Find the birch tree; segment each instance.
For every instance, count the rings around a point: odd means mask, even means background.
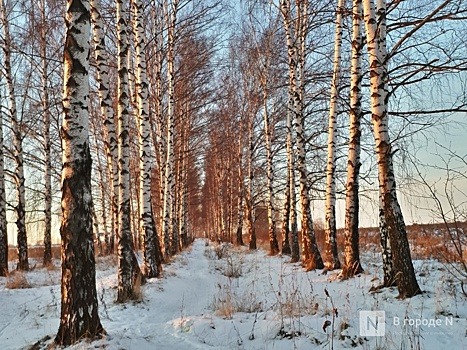
[[[41,61],[41,96],[43,120],[43,132],[44,166],[44,251],[43,262],[44,266],[52,264],[52,248],[51,244],[52,230],[52,173],[51,150],[51,141],[50,137],[51,129],[51,125],[50,106],[48,86],[49,73],[47,51],[47,31],[46,0],[39,0],[40,22],[40,37],[39,41]]]
[[[277,238],[274,205],[274,190],[272,140],[274,128],[269,110],[269,95],[270,85],[274,79],[272,75],[271,59],[272,53],[273,37],[271,31],[267,29],[259,44],[255,42],[256,48],[256,52],[252,61],[256,61],[256,66],[254,70],[259,72],[259,80],[262,92],[262,106],[264,137],[266,156],[266,175],[267,197],[266,201],[268,222],[268,232],[270,251],[270,255],[275,255],[279,253],[279,246]]]
[[[26,212],[25,208],[26,204],[25,191],[26,193],[25,183],[23,151],[23,134],[21,126],[21,121],[18,117],[13,73],[12,68],[12,42],[10,34],[10,23],[7,17],[7,10],[4,1],[0,0],[0,5],[1,19],[4,35],[2,47],[4,58],[3,72],[7,83],[8,103],[8,113],[11,125],[13,140],[13,148],[12,155],[15,165],[15,170],[13,176],[16,189],[16,204],[14,208],[16,216],[17,240],[18,259],[17,270],[29,270],[28,252],[28,248],[26,226],[25,220]]]
[[[153,216],[151,189],[151,176],[152,172],[151,159],[151,139],[150,119],[149,96],[149,85],[147,75],[146,50],[146,42],[143,19],[143,5],[141,0],[133,0],[134,16],[134,29],[136,60],[136,80],[137,102],[137,119],[139,123],[139,184],[140,216],[140,226],[141,236],[143,237],[144,275],[149,278],[156,277],[160,274],[162,265],[160,247]]]
[[[346,190],[345,215],[344,240],[344,256],[345,262],[343,268],[342,275],[346,278],[356,275],[363,271],[360,261],[359,252],[359,182],[361,143],[361,120],[362,116],[361,99],[362,66],[361,65],[363,44],[362,25],[362,0],[353,0],[352,13],[352,34],[351,63],[350,74],[351,78],[350,87],[350,115],[349,138]]]
[[[326,176],[325,224],[325,264],[326,268],[332,270],[340,268],[340,262],[338,257],[337,242],[336,217],[336,154],[337,120],[338,97],[341,65],[341,54],[343,27],[343,17],[345,9],[345,0],[338,0],[336,13],[334,51],[333,70],[333,74],[331,83],[330,104],[328,131],[328,149]]]
[[[128,74],[128,57],[129,53],[128,30],[128,21],[129,9],[127,0],[117,0],[116,4],[117,21],[118,57],[117,61],[118,75],[118,104],[117,108],[118,126],[118,133],[119,141],[118,145],[119,175],[119,205],[118,236],[118,277],[117,302],[123,302],[139,297],[135,291],[135,284],[140,276],[139,265],[135,262],[136,258],[133,251],[133,240],[131,225],[130,167],[129,120],[130,110],[130,100]]]
[[[307,20],[307,5],[305,1],[297,1],[296,16],[295,22],[292,19],[290,0],[281,0],[280,5],[280,9],[283,19],[283,23],[286,35],[289,71],[289,85],[291,86],[288,103],[288,109],[294,112],[295,143],[297,150],[297,169],[299,174],[300,186],[301,226],[302,240],[303,264],[307,270],[319,269],[324,267],[322,259],[318,248],[316,242],[311,212],[311,207],[306,165],[304,125],[304,105],[303,101],[305,80],[304,71],[306,44]]]
[[[171,4],[170,21],[168,24],[168,39],[167,62],[168,98],[167,126],[166,127],[167,132],[166,143],[165,180],[164,186],[163,207],[163,224],[162,228],[164,243],[164,257],[166,260],[169,256],[177,251],[177,247],[173,245],[175,231],[173,226],[174,214],[174,193],[175,189],[174,156],[175,108],[175,72],[174,68],[175,60],[174,56],[175,36],[175,27],[177,19],[178,4],[178,0],[173,0]]]
[[[237,225],[236,230],[235,241],[236,245],[240,246],[244,246],[243,237],[244,209],[245,186],[244,182],[243,165],[243,150],[244,146],[243,135],[244,124],[242,120],[240,120],[240,134],[238,138],[237,153],[238,170],[237,177],[239,188],[237,200]]]
[[[95,277],[95,264],[92,227],[91,164],[88,129],[89,129],[89,80],[88,76],[90,44],[90,6],[88,1],[68,0],[65,20],[67,28],[64,55],[64,68],[63,121],[61,130],[62,148],[62,220],[60,231],[62,241],[61,252],[62,256],[61,309],[60,325],[55,340],[56,345],[67,346],[88,337],[92,339],[105,334],[99,318]]]
[[[283,224],[282,228],[283,236],[282,254],[291,253],[291,262],[298,262],[300,258],[299,248],[299,242],[297,224],[296,199],[296,193],[295,189],[296,185],[295,178],[295,159],[293,145],[293,129],[292,125],[293,115],[292,116],[293,110],[288,107],[286,114],[286,143],[287,165],[287,174],[285,190],[285,196],[283,216]],[[293,93],[293,86],[289,76],[289,84],[288,88],[289,100]],[[291,248],[289,240],[292,240]]]
[[[388,77],[386,39],[386,4],[384,0],[378,0],[376,10],[372,0],[363,0],[363,7],[370,68],[370,88],[372,120],[378,169],[379,190],[383,206],[384,217],[388,230],[392,253],[392,259],[396,281],[400,298],[411,297],[421,293],[415,274],[412,262],[405,224],[400,206],[397,198],[392,149],[389,137],[387,100],[388,92]],[[381,22],[377,23],[376,11]]]
[[[3,125],[3,113],[0,105],[0,276],[5,277],[8,275],[8,239],[7,230],[6,207],[5,177],[4,166],[4,156]]]
[[[99,7],[98,0],[91,0],[92,37],[94,49],[94,53],[97,69],[98,92],[100,103],[100,110],[103,121],[104,131],[105,136],[104,143],[107,161],[108,174],[110,181],[110,186],[109,190],[110,194],[111,218],[111,232],[109,238],[105,238],[107,253],[114,253],[115,238],[118,222],[118,206],[119,184],[118,157],[118,147],[117,134],[115,124],[115,116],[109,78],[111,59],[106,49],[104,27]]]
[[[248,124],[248,140],[247,163],[247,181],[245,193],[245,212],[246,226],[249,239],[249,250],[257,250],[257,242],[256,231],[254,223],[255,219],[254,191],[253,183],[254,179],[253,166],[254,144],[254,119],[251,115]]]

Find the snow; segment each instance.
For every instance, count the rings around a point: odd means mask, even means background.
[[[115,257],[98,258],[97,283],[101,321],[108,334],[105,338],[90,343],[85,341],[69,348],[74,349],[172,349],[176,350],[201,349],[423,349],[467,349],[466,319],[467,313],[466,297],[461,294],[459,282],[448,272],[449,267],[432,260],[418,260],[414,262],[419,282],[425,293],[407,300],[398,300],[396,289],[383,289],[376,293],[369,293],[370,287],[378,285],[381,268],[378,254],[365,253],[363,261],[366,272],[355,278],[343,281],[338,278],[338,271],[325,274],[321,271],[306,272],[297,264],[291,264],[288,257],[270,257],[263,251],[252,252],[227,246],[213,245],[203,240],[196,240],[191,248],[175,257],[172,263],[164,266],[164,278],[151,280],[142,287],[143,300],[139,303],[115,304],[117,279]],[[25,275],[31,288],[19,289],[7,289],[7,278],[0,278],[0,350],[26,349],[42,339],[37,349],[47,348],[58,329],[60,309],[59,261],[55,269],[37,268]],[[385,337],[361,336],[359,311],[385,310]],[[326,320],[329,325],[323,330]]]

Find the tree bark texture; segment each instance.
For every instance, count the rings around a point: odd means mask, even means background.
[[[361,60],[363,44],[362,27],[361,23],[362,15],[362,0],[353,0],[352,15],[352,36],[350,98],[350,115],[349,138],[346,190],[345,215],[344,238],[344,252],[345,262],[343,268],[342,274],[344,278],[349,278],[364,271],[360,263],[359,248],[359,173],[361,164],[360,160],[361,146],[361,128],[360,126],[362,114],[361,103],[361,85],[362,77]]]
[[[7,11],[4,1],[0,0],[1,21],[2,21],[4,36],[2,46],[4,61],[4,73],[7,85],[8,101],[9,105],[8,112],[11,124],[13,141],[13,159],[15,166],[15,170],[13,176],[16,189],[16,205],[13,207],[16,215],[17,240],[18,260],[17,269],[25,271],[29,270],[27,235],[26,229],[25,216],[26,213],[25,208],[25,180],[24,171],[23,148],[22,142],[23,138],[21,127],[21,122],[18,118],[15,92],[11,62],[12,58],[12,53],[10,31],[10,24],[7,15]]]
[[[143,238],[144,275],[149,278],[157,277],[161,274],[162,263],[159,259],[161,254],[158,250],[160,249],[159,240],[154,222],[152,206],[151,183],[152,168],[151,165],[151,138],[150,119],[149,96],[149,84],[147,76],[146,50],[146,42],[143,19],[143,5],[141,0],[133,0],[134,18],[134,31],[136,58],[136,81],[137,103],[137,119],[139,126],[139,178],[140,222],[140,231]]]
[[[4,151],[3,145],[4,141],[3,134],[3,113],[0,106],[0,276],[5,277],[8,275],[8,241],[7,230],[6,207],[5,178],[4,165]]]
[[[345,9],[345,0],[338,0],[336,12],[333,72],[331,84],[329,121],[328,128],[328,149],[326,177],[325,223],[325,267],[330,270],[339,269],[341,266],[338,255],[337,242],[336,215],[336,158],[337,117],[339,86],[340,81],[342,36],[343,32],[343,17]]]
[[[107,253],[114,253],[115,239],[118,223],[118,206],[119,184],[118,159],[118,143],[114,117],[114,113],[113,100],[111,92],[109,74],[109,68],[112,61],[106,50],[104,28],[102,18],[99,11],[98,0],[91,0],[91,7],[94,53],[97,69],[98,92],[100,103],[100,109],[103,122],[105,136],[104,143],[107,161],[107,166],[110,183],[109,194],[110,192],[111,218],[112,216],[110,237],[106,239],[107,247],[106,246]]]
[[[62,147],[62,222],[60,227],[62,264],[61,299],[61,313],[59,330],[54,341],[59,345],[67,346],[85,338],[95,338],[105,333],[99,318],[95,276],[95,267],[92,224],[91,171],[92,166],[89,145],[89,116],[88,112],[89,94],[89,61],[90,14],[88,1],[67,0],[66,25],[67,29],[64,56],[64,92],[63,103],[64,113],[61,131]]]
[[[133,249],[133,238],[131,224],[130,167],[129,122],[130,110],[130,101],[128,77],[128,57],[129,53],[128,32],[128,21],[129,9],[127,0],[117,0],[117,16],[118,64],[118,105],[117,110],[119,142],[118,146],[119,160],[119,209],[118,232],[118,277],[117,302],[124,302],[139,298],[135,290],[136,284],[141,276]]]
[[[386,6],[384,1],[378,0],[378,8],[377,8],[379,23],[377,23],[376,11],[372,0],[364,0],[363,5],[369,57],[370,68],[371,110],[377,160],[380,193],[383,205],[384,217],[387,227],[391,246],[393,267],[400,298],[411,297],[421,293],[415,274],[412,262],[405,224],[400,206],[397,198],[395,177],[392,157],[393,153],[389,136],[387,103],[388,93],[388,81],[386,39],[385,24]]]

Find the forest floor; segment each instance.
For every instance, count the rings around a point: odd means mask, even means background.
[[[262,250],[251,252],[226,245],[215,245],[199,239],[187,250],[174,257],[172,262],[164,267],[163,278],[151,280],[141,288],[141,301],[122,304],[115,303],[117,278],[116,257],[97,258],[97,287],[101,321],[108,334],[105,338],[90,343],[83,341],[69,349],[101,349],[130,350],[161,349],[165,350],[218,349],[346,349],[352,348],[373,350],[410,349],[450,349],[454,350],[467,349],[467,301],[460,288],[460,282],[449,271],[452,267],[433,260],[415,260],[414,265],[423,294],[406,300],[397,299],[397,290],[393,288],[369,291],[380,283],[381,265],[378,253],[366,252],[363,256],[364,273],[350,280],[339,280],[338,271],[325,273],[321,271],[304,272],[299,264],[292,264],[289,257],[282,256],[270,257]],[[56,267],[47,269],[38,267],[28,273],[13,273],[7,278],[0,278],[0,349],[51,349],[50,344],[58,329],[60,312],[60,263],[56,260]],[[383,316],[382,312],[369,314],[364,311],[384,311],[384,323],[376,324],[375,316]],[[372,336],[379,331],[382,336]]]

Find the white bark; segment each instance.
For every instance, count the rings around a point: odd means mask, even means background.
[[[130,166],[129,127],[130,103],[128,73],[128,56],[129,52],[128,33],[128,10],[127,1],[123,0],[117,0],[116,4],[117,10],[117,24],[118,56],[117,62],[118,68],[118,105],[117,109],[119,142],[118,146],[119,160],[119,204],[118,237],[118,278],[117,301],[122,302],[139,297],[134,292],[135,277],[139,273],[135,270],[134,257],[131,227]]]
[[[336,147],[337,125],[338,91],[339,87],[341,64],[341,54],[343,26],[343,14],[345,10],[345,0],[338,0],[336,12],[335,33],[333,68],[333,74],[331,83],[330,102],[328,133],[326,183],[325,218],[325,264],[326,268],[331,270],[340,268],[340,263],[338,258],[337,243],[336,220],[335,205],[336,207],[336,183],[335,179],[336,161]]]
[[[378,0],[378,9],[379,27],[377,21],[376,12],[372,0],[364,0],[363,4],[370,68],[370,89],[372,120],[376,150],[380,193],[383,204],[384,217],[388,230],[392,253],[392,259],[396,281],[401,298],[411,297],[421,292],[415,277],[405,225],[401,209],[397,199],[396,186],[392,155],[391,143],[389,137],[387,102],[388,92],[388,82],[385,15],[386,16],[385,0]]]
[[[273,181],[273,166],[272,143],[272,127],[268,110],[268,97],[266,89],[267,78],[267,72],[262,72],[264,73],[261,79],[261,83],[263,91],[263,111],[264,131],[267,166],[267,196],[268,232],[270,251],[270,255],[275,255],[279,253],[279,246],[276,231],[276,225],[274,217],[274,204]],[[269,67],[269,61],[264,69],[266,71]]]
[[[350,116],[349,139],[346,189],[345,224],[344,232],[345,238],[344,254],[345,258],[342,275],[347,278],[362,272],[363,269],[360,263],[359,252],[359,217],[358,213],[359,209],[359,183],[360,155],[361,145],[360,147],[361,130],[360,123],[362,114],[361,105],[361,83],[362,77],[361,60],[363,44],[362,29],[361,21],[362,15],[362,0],[353,0],[352,19],[352,39],[350,97]]]
[[[253,166],[254,145],[253,138],[254,134],[253,125],[253,117],[249,117],[252,119],[249,121],[248,134],[248,143],[247,166],[247,175],[248,179],[246,187],[245,196],[245,207],[246,225],[249,238],[249,250],[257,250],[256,232],[254,224],[255,218],[254,196],[253,179],[254,181]]]
[[[307,172],[305,160],[305,143],[303,109],[304,87],[304,70],[306,43],[307,9],[306,2],[299,2],[297,9],[297,19],[293,23],[290,4],[290,0],[282,0],[280,6],[284,27],[286,34],[289,69],[289,84],[292,93],[289,97],[288,108],[294,112],[294,126],[296,137],[295,141],[297,150],[297,169],[299,173],[300,185],[300,199],[301,211],[303,263],[308,270],[323,268],[323,262],[317,246],[312,221],[309,192],[309,185],[307,179]],[[295,39],[293,36],[293,31],[292,24],[295,23]]]
[[[25,178],[24,174],[23,143],[22,145],[23,136],[21,126],[21,122],[18,118],[15,92],[11,62],[12,56],[10,31],[9,29],[10,23],[7,17],[7,10],[3,0],[0,0],[0,5],[1,19],[4,35],[2,47],[4,58],[4,74],[7,84],[8,101],[9,105],[8,111],[13,135],[13,150],[12,152],[15,165],[15,170],[13,175],[16,188],[16,192],[17,196],[15,210],[16,216],[17,238],[18,260],[17,270],[29,270],[27,237],[25,219]]]
[[[8,275],[8,241],[7,230],[6,207],[5,183],[4,160],[4,155],[3,146],[4,141],[3,134],[3,112],[0,105],[0,276],[5,277]]]
[[[114,239],[118,224],[118,200],[119,184],[118,159],[118,144],[114,116],[113,99],[111,93],[109,74],[109,67],[112,61],[106,50],[104,28],[101,15],[100,16],[98,5],[98,0],[91,0],[92,30],[92,36],[94,47],[94,52],[97,68],[97,78],[99,85],[98,91],[100,102],[100,107],[105,133],[104,143],[107,160],[107,165],[110,182],[110,191],[111,213],[112,217],[111,224],[111,234],[108,242],[109,246],[106,247],[108,253],[114,252]]]
[[[174,60],[175,28],[177,18],[178,4],[178,0],[172,0],[171,13],[168,30],[167,74],[168,84],[168,106],[167,125],[165,177],[163,207],[163,226],[164,248],[164,257],[167,259],[173,251],[177,251],[172,242],[174,231],[173,222],[174,218],[175,186],[174,161],[174,143],[175,121],[175,92],[174,88],[175,82]]]
[[[43,125],[43,137],[44,159],[44,246],[43,265],[50,265],[52,262],[51,239],[52,221],[52,186],[51,177],[52,171],[50,130],[51,126],[50,107],[48,92],[48,75],[47,42],[47,29],[46,6],[45,0],[40,0],[39,4],[40,18],[40,42],[41,66],[41,95],[42,103]]]
[[[137,117],[139,124],[139,181],[140,221],[140,232],[143,239],[144,273],[146,277],[155,277],[159,276],[162,262],[159,259],[160,253],[158,250],[159,246],[158,237],[154,223],[152,207],[151,184],[152,169],[151,162],[151,138],[150,119],[149,96],[149,86],[147,74],[146,51],[145,53],[146,41],[143,19],[143,5],[141,0],[133,0],[134,16],[134,31],[136,58],[136,80],[137,102]]]
[[[55,341],[59,345],[70,345],[85,338],[94,338],[105,333],[99,319],[97,298],[92,223],[91,171],[92,167],[89,145],[89,114],[88,110],[89,94],[89,80],[88,76],[90,44],[90,17],[88,1],[68,0],[67,4],[66,21],[67,29],[64,54],[64,70],[63,121],[61,130],[62,148],[62,222],[60,230],[62,241],[62,262],[61,311],[60,326]]]

